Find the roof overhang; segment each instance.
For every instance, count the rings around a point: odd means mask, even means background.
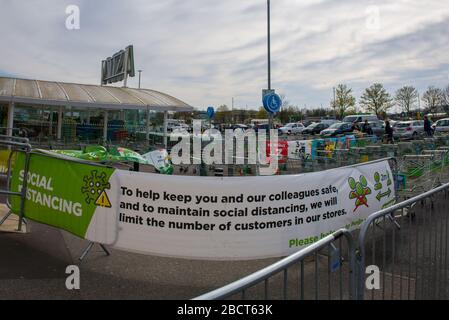
[[[0,102],[23,104],[31,105],[58,106],[87,109],[120,110],[147,110],[181,112],[189,112],[195,109],[186,103],[170,95],[153,90],[145,89],[122,88],[79,84],[10,78],[0,77]]]

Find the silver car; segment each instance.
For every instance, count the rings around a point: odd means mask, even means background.
[[[424,121],[420,120],[415,120],[417,121],[403,121],[396,124],[395,123],[394,130],[394,136],[395,138],[404,139],[414,139],[419,138],[419,137],[424,135]]]
[[[301,123],[290,123],[279,129],[280,133],[285,134],[301,134],[302,132],[305,128],[303,124]]]
[[[436,133],[437,132],[445,132],[445,133],[449,132],[449,118],[447,118],[439,120],[432,126]]]

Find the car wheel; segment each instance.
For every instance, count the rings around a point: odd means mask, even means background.
[[[414,132],[412,136],[412,139],[415,140],[418,138],[418,133],[416,132]]]

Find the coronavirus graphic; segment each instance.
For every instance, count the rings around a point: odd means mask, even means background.
[[[100,174],[96,171],[92,171],[90,176],[85,176],[83,180],[84,180],[84,185],[81,190],[86,197],[85,201],[88,205],[93,201],[95,202],[100,196],[104,191],[111,188],[110,184],[106,178],[106,174],[104,172]]]
[[[349,186],[351,187],[351,191],[349,197],[349,199],[356,199],[355,203],[356,207],[354,210],[355,213],[360,207],[364,206],[369,207],[368,202],[368,198],[366,197],[372,193],[372,192],[370,188],[368,188],[368,183],[367,179],[363,176],[360,177],[360,182],[356,182],[356,181],[353,177],[349,178]]]

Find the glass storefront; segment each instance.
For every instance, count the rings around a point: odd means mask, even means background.
[[[20,135],[30,138],[31,141],[57,141],[59,107],[41,107],[21,105],[16,104],[14,112],[14,128],[18,129]],[[61,140],[64,142],[102,143],[104,132],[104,110],[88,110],[64,108],[62,119],[61,134]],[[112,143],[124,144],[130,142],[143,142],[147,140],[147,110],[117,110],[108,112],[107,140]],[[150,133],[162,134],[163,126],[164,114],[161,112],[156,112],[150,111]],[[2,121],[3,127],[6,127],[8,106],[4,108],[0,108],[0,121]]]
[[[33,139],[42,139],[56,136],[57,123],[58,118],[56,110],[49,108],[24,106],[15,106],[14,113],[14,128],[18,129],[21,135]]]
[[[6,105],[0,104],[0,134],[4,134],[3,135],[7,133],[7,122],[8,106]]]

